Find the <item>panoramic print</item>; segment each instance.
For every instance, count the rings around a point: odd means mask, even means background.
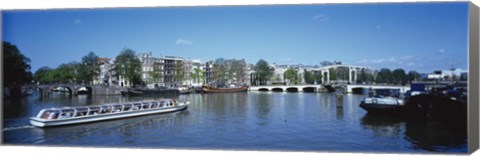
[[[418,153],[467,153],[468,11],[468,2],[449,2],[445,3],[407,3],[219,6],[88,9],[10,10],[2,11],[3,85],[3,145],[137,148],[272,151]]]

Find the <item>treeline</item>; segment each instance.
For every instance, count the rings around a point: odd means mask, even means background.
[[[377,71],[372,71],[368,69],[362,69],[359,71],[354,71],[352,77],[357,76],[355,83],[362,84],[385,84],[404,85],[413,81],[421,80],[421,75],[417,72],[412,70],[407,73],[404,69],[399,68],[397,69],[391,70],[387,68],[383,68]],[[322,83],[323,77],[327,76],[322,73],[318,71],[308,71],[304,69],[303,74],[302,75],[298,69],[290,68],[283,73],[284,80],[289,84],[298,84],[302,82],[308,84],[318,84]],[[274,69],[270,68],[265,60],[261,59],[256,63],[254,69],[255,73],[252,79],[252,85],[266,85],[268,81],[281,81],[280,76],[273,77],[274,73]],[[349,72],[352,72],[346,67],[338,67],[329,69],[329,80],[334,83],[342,80],[347,81],[349,80]]]
[[[12,44],[8,42],[2,41],[3,55],[3,75],[4,87],[11,88],[18,87],[28,83],[31,83],[32,79],[32,74],[30,70],[30,59],[22,54],[21,53],[17,46]]]
[[[44,66],[40,68],[35,72],[33,77],[35,81],[43,84],[62,83],[92,84],[96,77],[100,76],[100,67],[103,63],[99,61],[99,57],[93,52],[89,52],[89,53],[82,57],[81,62],[74,61],[69,63],[65,63],[60,65],[56,68],[52,68]],[[128,81],[134,84],[138,84],[141,83],[141,64],[140,60],[136,56],[135,50],[127,49],[123,49],[120,53],[115,60],[113,69],[115,70],[114,75],[107,75],[110,76],[117,76],[120,74]]]

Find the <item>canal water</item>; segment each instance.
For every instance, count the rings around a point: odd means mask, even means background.
[[[3,137],[3,143],[11,145],[37,145],[60,146],[104,147],[160,148],[167,149],[203,149],[273,151],[324,151],[347,152],[381,152],[410,153],[467,153],[467,136],[466,129],[442,123],[420,122],[412,122],[399,119],[367,115],[368,113],[358,106],[364,96],[348,94],[341,96],[329,93],[279,93],[250,92],[246,93],[210,94],[194,94],[171,96],[183,100],[190,100],[191,104],[188,109],[179,112],[153,115],[76,125],[46,128],[37,128],[29,125],[28,118],[35,115],[40,109],[52,107],[91,105],[122,102],[160,99],[161,97],[84,96],[76,96],[54,95],[48,98],[41,98],[33,96],[19,100],[4,100]]]

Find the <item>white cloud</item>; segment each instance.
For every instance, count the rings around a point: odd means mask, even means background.
[[[407,56],[397,57],[392,57],[376,59],[370,59],[372,60],[365,59],[358,61],[357,62],[357,63],[362,64],[389,64],[404,65],[411,66],[415,65],[414,61],[417,61],[422,59],[420,58],[415,58],[414,56],[408,55]]]
[[[447,51],[444,49],[439,49],[437,52],[437,54],[443,54]]]
[[[80,24],[84,22],[80,19],[76,19],[72,22],[75,24]]]
[[[317,15],[312,18],[313,20],[317,20],[321,22],[327,21],[329,18],[329,16],[323,14],[319,14]]]
[[[191,45],[194,44],[190,41],[185,39],[177,39],[176,41],[176,45],[188,45],[186,46]]]

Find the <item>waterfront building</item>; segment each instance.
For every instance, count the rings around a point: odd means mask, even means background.
[[[98,75],[93,79],[93,84],[96,85],[104,85],[109,86],[113,84],[114,81],[115,83],[116,78],[113,76],[115,71],[114,70],[115,65],[114,64],[113,60],[110,58],[106,58],[98,58],[97,61],[100,70]]]
[[[270,64],[270,67],[274,69],[274,72],[271,79],[272,83],[274,84],[278,83],[285,84],[289,83],[288,80],[285,79],[284,74],[285,76],[285,71],[287,71],[290,66],[288,65],[282,65]]]
[[[141,73],[141,78],[144,83],[148,85],[146,86],[150,88],[157,86],[164,86],[164,79],[163,75],[164,71],[164,60],[160,58],[154,57],[153,56],[152,52],[146,52],[144,53],[138,54],[137,57],[140,61],[142,66]]]
[[[208,84],[213,82],[214,81],[213,76],[213,61],[210,61],[206,62],[204,67],[203,70],[204,68],[203,72],[204,70],[205,83],[207,83]]]
[[[226,60],[222,58],[221,58],[214,61],[208,61],[205,65],[204,69],[205,73],[206,83],[210,83],[221,84],[225,85],[230,84],[235,84],[240,85],[245,84],[249,84],[249,81],[250,77],[248,74],[250,69],[251,68],[247,67],[247,64],[244,59],[240,59],[238,60],[234,59],[230,59]]]
[[[184,64],[184,60],[182,57],[168,56],[164,56],[160,58],[163,60],[164,66],[164,73],[163,77],[165,86],[170,87],[174,87],[182,84],[183,79],[184,81],[185,75]]]
[[[441,70],[435,71],[432,73],[427,74],[426,78],[429,79],[431,79],[443,81],[467,81],[468,75],[468,70],[465,70],[457,68],[453,68],[449,70]]]
[[[185,72],[183,83],[182,82],[183,85],[194,86],[201,86],[204,82],[204,75],[203,77],[204,70],[203,65],[199,59],[190,59],[190,58],[184,60],[184,74]]]

